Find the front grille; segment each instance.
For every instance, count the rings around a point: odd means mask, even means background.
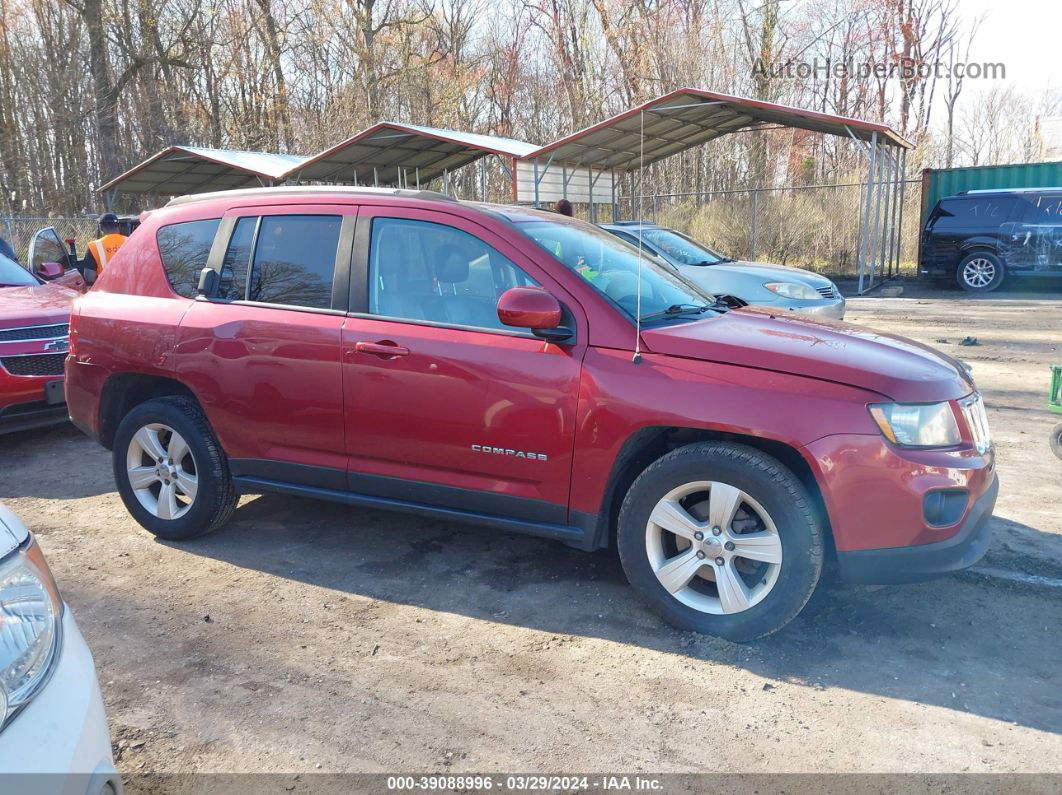
[[[61,376],[64,372],[64,364],[67,354],[63,353],[34,355],[0,357],[0,363],[6,371],[13,375],[20,376]]]
[[[837,295],[834,287],[832,284],[826,286],[817,288],[817,292],[825,298],[833,298]]]
[[[0,342],[36,340],[52,339],[62,337],[66,337],[69,333],[69,324],[57,324],[56,325],[24,327],[5,329],[0,329]]]

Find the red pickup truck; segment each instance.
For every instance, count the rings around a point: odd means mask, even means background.
[[[112,450],[117,489],[135,520],[161,538],[182,539],[212,530],[228,520],[241,493],[281,492],[481,524],[555,539],[588,550],[616,545],[629,581],[664,618],[680,627],[746,641],[780,629],[802,609],[819,581],[824,559],[836,555],[840,576],[854,582],[885,583],[927,578],[973,565],[988,547],[997,482],[983,401],[965,367],[916,342],[848,325],[728,306],[604,231],[573,219],[523,208],[463,203],[420,191],[292,187],[185,196],[148,215],[74,312],[66,391],[73,422]]]
[[[63,393],[63,375],[68,346],[68,320],[73,302],[86,285],[81,275],[70,263],[69,253],[52,227],[38,231],[30,244],[30,268],[26,269],[6,256],[0,255],[0,434],[65,422],[67,417]]]

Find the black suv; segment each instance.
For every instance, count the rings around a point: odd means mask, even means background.
[[[920,274],[929,279],[955,279],[962,288],[976,292],[986,292],[998,288],[1008,276],[1062,277],[1062,188],[969,191],[939,200],[928,217],[921,241]]]

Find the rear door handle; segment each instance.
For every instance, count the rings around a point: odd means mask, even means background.
[[[360,341],[355,343],[354,352],[374,355],[383,358],[395,358],[401,356],[407,356],[410,352],[408,348],[397,344],[388,340],[377,342],[368,342]]]

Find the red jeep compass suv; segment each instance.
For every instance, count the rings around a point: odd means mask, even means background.
[[[663,617],[678,626],[744,641],[778,630],[800,611],[816,587],[825,555],[836,553],[841,576],[860,583],[917,580],[972,565],[986,550],[997,485],[984,407],[969,374],[960,364],[918,343],[859,328],[724,305],[612,235],[580,221],[530,209],[469,204],[418,191],[294,187],[237,191],[178,198],[147,217],[74,311],[66,387],[71,419],[112,451],[118,491],[135,520],[160,538],[183,539],[217,528],[230,517],[240,493],[281,492],[471,522],[553,538],[590,551],[616,543],[628,580]]]

